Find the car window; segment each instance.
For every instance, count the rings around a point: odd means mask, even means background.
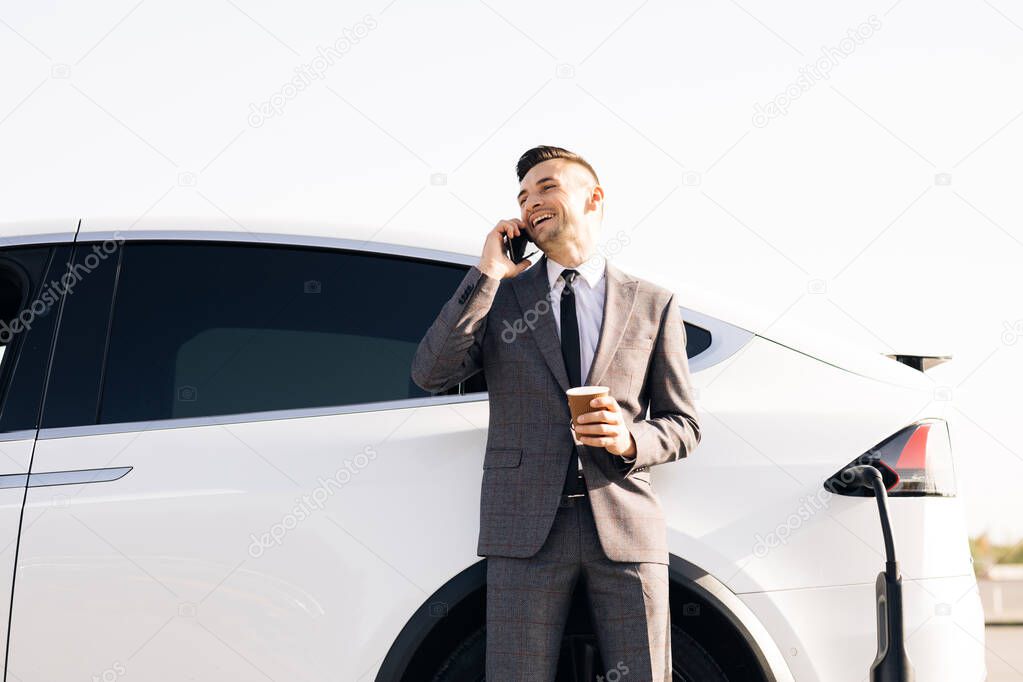
[[[711,345],[712,337],[710,331],[694,324],[684,321],[684,325],[686,336],[686,343],[687,357],[691,359],[708,349]]]
[[[200,242],[130,242],[125,248],[115,296],[99,412],[99,424],[231,414],[285,409],[348,405],[428,396],[411,381],[410,366],[417,345],[464,275],[464,267],[390,256],[310,248]]]
[[[0,250],[0,433],[37,428],[41,400],[51,348],[54,328],[62,295],[62,280],[70,247],[61,245],[21,247]]]
[[[79,242],[74,245],[69,272],[71,283],[70,294],[65,297],[59,320],[58,339],[53,353],[42,421],[43,428],[89,425],[96,423],[114,284],[123,250],[114,239],[104,242]]]

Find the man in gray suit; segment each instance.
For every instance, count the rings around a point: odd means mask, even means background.
[[[479,265],[471,267],[418,346],[410,374],[417,385],[430,392],[440,392],[483,370],[489,391],[490,422],[483,464],[478,555],[487,557],[486,680],[554,680],[563,631],[577,580],[584,581],[607,677],[614,671],[632,682],[672,680],[665,518],[658,498],[651,486],[649,467],[686,457],[700,442],[700,428],[692,395],[684,327],[675,295],[669,290],[623,272],[600,256],[595,246],[603,215],[604,193],[594,170],[583,158],[557,146],[529,149],[518,161],[520,218],[500,221],[486,237]],[[590,403],[599,410],[581,417],[575,446],[565,390],[578,385],[607,385],[610,396]],[[504,240],[525,232],[544,254],[536,265],[512,262],[504,253]]]

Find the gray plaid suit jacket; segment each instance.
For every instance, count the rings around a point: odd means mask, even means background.
[[[419,344],[411,366],[411,380],[428,392],[440,392],[483,370],[488,387],[490,412],[480,504],[479,556],[529,557],[541,549],[555,518],[573,445],[566,391],[570,387],[551,305],[550,292],[545,257],[517,277],[497,281],[472,266]],[[700,442],[700,428],[693,400],[683,324],[675,295],[671,291],[622,272],[607,260],[604,315],[594,359],[585,385],[606,385],[623,410],[637,446],[637,459],[630,464],[600,447],[578,446],[601,546],[613,561],[668,563],[665,520],[660,502],[651,485],[649,467],[686,457]]]

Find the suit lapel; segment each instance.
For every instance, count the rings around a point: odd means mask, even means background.
[[[537,305],[545,301],[550,305],[561,304],[550,300],[550,287],[547,276],[546,254],[538,262],[521,275],[512,279],[512,287],[524,317],[527,311],[534,310],[536,314],[536,324],[531,331],[546,363],[563,389],[567,391],[570,385],[561,351],[561,344],[553,314],[550,309],[544,310],[544,305]]]
[[[536,311],[536,324],[532,331],[543,357],[562,389],[567,391],[570,386],[562,355],[560,338],[552,312],[537,304],[545,300],[551,305],[560,305],[560,301],[551,301],[545,254],[538,262],[524,273],[512,280],[512,287],[523,314],[532,309]],[[605,296],[603,317],[598,343],[588,376],[584,383],[591,385],[601,381],[620,342],[635,304],[635,295],[638,282],[623,273],[609,261],[605,261]]]
[[[605,294],[604,311],[598,343],[588,376],[585,381],[585,385],[599,385],[619,345],[632,313],[635,303],[638,281],[626,275],[608,261],[606,261],[605,274]]]

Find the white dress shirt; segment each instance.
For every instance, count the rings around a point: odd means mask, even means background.
[[[575,297],[581,356],[581,381],[585,384],[593,361],[600,334],[604,313],[606,283],[605,270],[606,260],[600,253],[594,253],[591,257],[573,269],[579,273],[572,285]],[[555,261],[547,256],[547,273],[551,293],[550,297],[551,307],[559,334],[561,334],[561,318],[560,301],[565,282],[560,273],[568,267]],[[624,458],[630,464],[636,457]],[[582,470],[582,461],[580,457],[578,469]]]

